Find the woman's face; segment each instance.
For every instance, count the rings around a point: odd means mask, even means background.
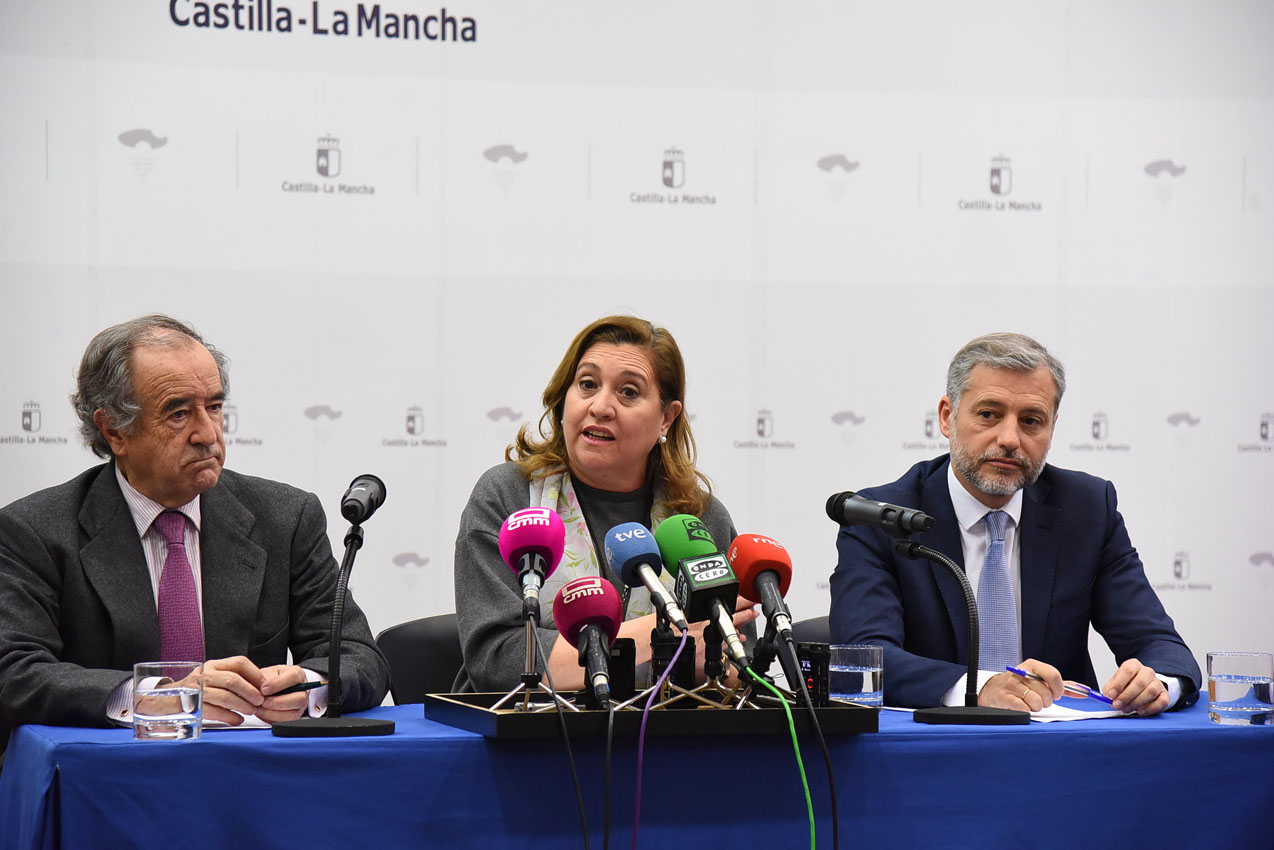
[[[585,351],[578,365],[563,406],[563,429],[571,474],[589,486],[619,492],[637,490],[644,483],[648,455],[681,411],[681,402],[673,401],[665,408],[661,401],[653,365],[645,348],[630,344],[596,343]]]

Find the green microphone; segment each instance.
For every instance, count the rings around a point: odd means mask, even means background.
[[[740,671],[747,666],[748,659],[733,621],[739,585],[726,557],[719,549],[703,521],[694,515],[678,514],[666,518],[655,531],[655,539],[665,566],[676,576],[674,594],[688,621],[693,622],[707,620],[716,625],[725,642],[727,652]]]

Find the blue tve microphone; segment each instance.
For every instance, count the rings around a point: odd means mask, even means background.
[[[605,555],[612,570],[630,587],[644,586],[648,591],[655,606],[663,611],[671,623],[684,632],[688,626],[684,614],[674,598],[670,596],[658,577],[663,569],[663,562],[654,535],[640,523],[630,522],[617,525],[608,531],[605,538]]]

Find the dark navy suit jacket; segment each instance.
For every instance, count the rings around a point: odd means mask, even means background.
[[[1196,701],[1201,680],[1199,667],[1149,583],[1117,507],[1113,484],[1093,476],[1046,465],[1038,481],[1025,489],[1019,530],[1021,573],[1021,636],[1023,656],[1052,664],[1064,677],[1099,687],[1088,651],[1089,623],[1106,640],[1118,663],[1135,657],[1159,673],[1183,679],[1183,706]],[[842,526],[838,538],[839,561],[831,580],[830,632],[833,643],[874,643],[883,645],[885,701],[896,706],[934,706],[966,671],[968,644],[968,610],[958,581],[946,568],[928,561],[908,559],[894,553],[891,539],[875,528]],[[961,535],[948,490],[948,455],[917,464],[895,483],[859,492],[863,497],[921,510],[935,519],[934,529],[913,538],[953,559],[963,570]]]

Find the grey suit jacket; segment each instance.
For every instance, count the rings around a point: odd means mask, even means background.
[[[89,470],[66,483],[28,496],[0,510],[0,744],[7,740],[7,728],[25,723],[107,727],[106,706],[110,692],[130,675],[133,663],[159,658],[159,636],[153,590],[138,533],[115,476],[112,462]],[[205,650],[208,659],[245,655],[260,667],[286,663],[288,649],[295,663],[325,675],[337,568],[326,534],[325,517],[316,496],[286,485],[223,470],[218,485],[201,496],[201,561]],[[342,710],[353,711],[380,704],[388,690],[388,667],[371,634],[365,617],[350,598],[345,608],[341,658]]]

